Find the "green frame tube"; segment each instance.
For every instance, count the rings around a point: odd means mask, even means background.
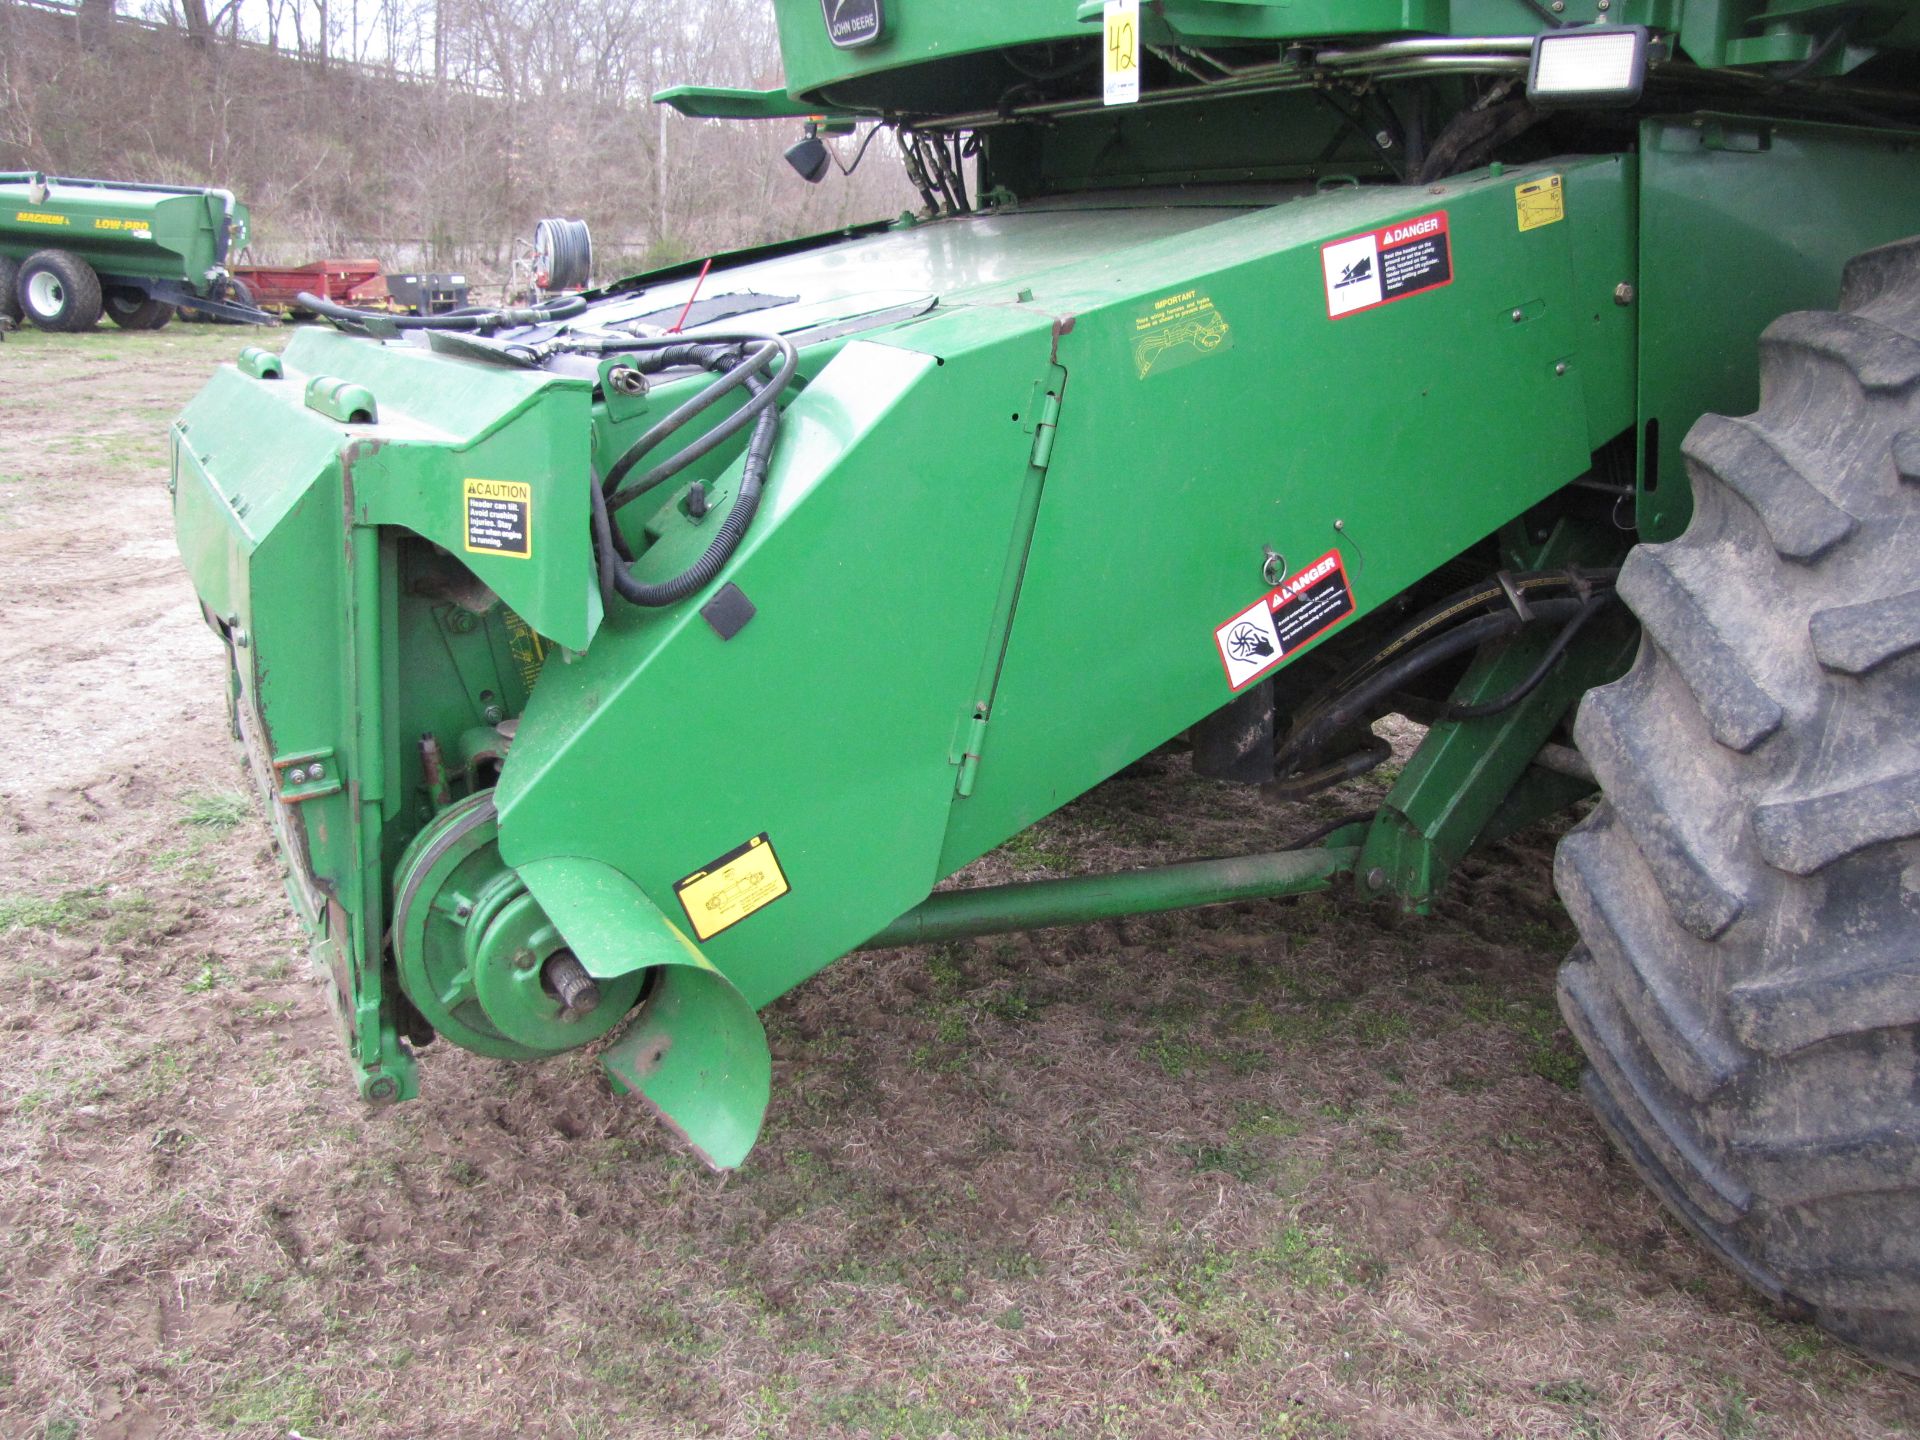
[[[1157,868],[1057,880],[970,888],[938,893],[897,919],[859,948],[880,949],[1031,929],[1076,925],[1133,915],[1318,891],[1329,888],[1336,876],[1352,871],[1360,851],[1356,846],[1294,850],[1184,862]]]

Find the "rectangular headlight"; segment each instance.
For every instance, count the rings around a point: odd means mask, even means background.
[[[1528,79],[1528,99],[1539,106],[1629,106],[1639,100],[1645,80],[1649,33],[1644,26],[1625,27],[1587,27],[1543,33],[1535,39]]]

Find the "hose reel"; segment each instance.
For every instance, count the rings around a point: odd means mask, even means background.
[[[583,220],[556,218],[539,220],[534,233],[533,281],[536,290],[546,293],[580,290],[589,287],[592,268],[592,245],[588,224]]]

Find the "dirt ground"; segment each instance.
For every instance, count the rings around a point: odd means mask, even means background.
[[[1471,862],[1438,916],[1414,921],[1334,895],[851,958],[768,1011],[776,1090],[764,1140],[743,1171],[718,1177],[684,1155],[639,1106],[612,1098],[588,1055],[520,1067],[432,1047],[419,1102],[375,1114],[360,1108],[224,729],[221,658],[174,558],[166,488],[165,424],[213,365],[259,335],[178,325],[155,335],[13,336],[0,346],[0,684],[7,724],[0,798],[0,1436],[68,1440],[224,1434],[346,1440],[416,1437],[944,1436],[1713,1437],[1906,1435],[1920,1419],[1920,1389],[1769,1311],[1660,1210],[1610,1149],[1574,1088],[1579,1064],[1551,1003],[1553,973],[1571,938],[1548,884],[1551,833],[1534,833]],[[1154,758],[982,861],[980,878],[1067,873],[1264,846],[1368,799],[1361,791],[1283,812]]]

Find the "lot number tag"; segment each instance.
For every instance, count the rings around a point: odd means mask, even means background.
[[[1104,103],[1108,106],[1138,102],[1140,94],[1139,0],[1106,0],[1103,13],[1104,31],[1103,61],[1104,79]]]

